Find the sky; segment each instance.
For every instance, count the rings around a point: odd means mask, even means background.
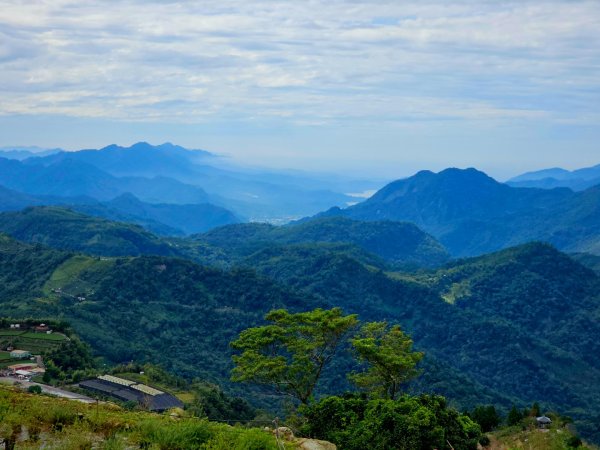
[[[206,149],[245,164],[347,173],[357,177],[405,177],[420,169],[440,170],[446,167],[477,167],[500,179],[533,169],[559,166],[571,169],[600,163],[600,1],[449,1],[273,0],[172,1],[0,0],[0,147],[14,145],[69,149],[98,148],[113,143],[128,145],[141,140],[157,144],[168,141],[191,148]]]

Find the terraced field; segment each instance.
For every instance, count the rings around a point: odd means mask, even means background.
[[[50,334],[30,332],[25,330],[21,331],[9,330],[0,330],[0,349],[5,349],[10,346],[18,349],[30,351],[33,354],[40,354],[57,347],[67,339],[63,334],[57,333]],[[0,357],[0,361],[4,358]]]

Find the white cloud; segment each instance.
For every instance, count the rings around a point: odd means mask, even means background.
[[[292,122],[320,124],[338,121],[490,120],[545,119],[564,123],[598,116],[600,77],[600,3],[596,1],[445,2],[347,1],[180,1],[81,1],[53,0],[28,2],[0,0],[0,114],[61,114],[134,120],[206,121],[215,118],[256,118],[282,117]]]

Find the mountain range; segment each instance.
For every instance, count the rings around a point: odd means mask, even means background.
[[[128,148],[112,145],[99,150],[30,155],[25,158],[0,158],[0,233],[0,283],[0,307],[3,316],[57,318],[67,320],[106,362],[151,361],[189,378],[200,377],[225,386],[228,391],[249,396],[261,407],[274,407],[274,399],[259,389],[242,389],[229,383],[231,342],[242,329],[263,323],[262,316],[273,307],[297,311],[338,306],[364,320],[396,322],[411,335],[417,349],[425,352],[424,374],[407,388],[413,392],[439,392],[464,409],[488,402],[503,410],[536,402],[574,417],[581,433],[600,442],[600,348],[597,337],[600,333],[600,185],[543,188],[513,185],[553,178],[594,180],[594,168],[566,173],[560,169],[527,174],[504,184],[475,169],[447,169],[437,173],[426,171],[389,183],[361,203],[347,193],[374,188],[374,182],[308,175],[291,171],[270,172],[232,166],[217,154],[166,144],[155,146],[141,142]],[[343,375],[356,368],[347,354],[326,371],[321,393],[339,392],[352,388]]]
[[[447,169],[438,173],[422,171],[409,178],[398,180],[387,185],[364,202],[345,208],[334,207],[318,216],[340,216],[360,220],[375,221],[388,220],[412,222],[434,236],[456,257],[473,256],[532,241],[546,241],[567,252],[586,252],[600,254],[600,186],[595,186],[579,193],[567,188],[546,189],[534,188],[516,188],[498,182],[484,173],[472,168],[468,169]]]
[[[272,221],[284,221],[315,213],[333,204],[348,203],[357,199],[343,192],[360,192],[375,187],[376,183],[333,176],[318,176],[288,171],[281,172],[260,170],[231,165],[223,158],[202,150],[189,150],[169,143],[156,146],[141,142],[128,147],[110,145],[99,150],[63,151],[44,156],[33,156],[20,161],[14,159],[0,158],[0,185],[26,194],[65,196],[87,196],[102,201],[110,200],[124,193],[130,193],[147,203],[163,203],[186,204],[211,203],[233,211],[237,216]]]
[[[584,168],[571,171],[560,168],[554,168],[524,173],[507,181],[507,184],[516,187],[536,187],[548,189],[559,187],[567,187],[577,191],[586,189],[600,184],[600,165]]]
[[[547,242],[566,252],[600,254],[600,187],[593,186],[578,192],[566,187],[550,189],[515,187],[514,184],[550,178],[565,180],[584,179],[591,184],[600,171],[599,166],[569,172],[562,169],[552,169],[524,174],[504,184],[475,169],[447,169],[438,173],[423,170],[411,177],[389,183],[363,202],[346,194],[374,187],[374,183],[333,177],[327,178],[293,172],[277,172],[229,166],[225,158],[203,150],[190,150],[168,143],[156,146],[141,142],[128,147],[111,145],[98,150],[83,150],[75,152],[55,151],[50,155],[29,157],[23,160],[0,158],[0,210],[16,210],[26,206],[61,205],[91,215],[140,225],[157,234],[177,236],[204,232],[219,226],[256,220],[280,223],[303,217],[340,216],[362,221],[380,221],[411,222],[437,239],[453,257],[473,256],[536,240]]]

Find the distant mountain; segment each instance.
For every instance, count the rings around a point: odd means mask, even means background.
[[[143,202],[133,195],[127,193],[106,202],[101,202],[90,197],[65,197],[38,195],[31,195],[6,188],[0,185],[0,211],[17,211],[32,206],[53,206],[60,205],[85,214],[122,222],[127,222],[139,225],[156,234],[174,236],[204,232],[216,227],[240,222],[241,220],[231,212],[223,208],[207,203],[182,205],[172,204],[152,204]]]
[[[99,150],[82,150],[74,152],[61,152],[42,158],[29,161],[35,164],[51,165],[62,161],[71,160],[91,165],[115,176],[130,176],[151,178],[158,176],[177,178],[194,175],[193,165],[215,157],[216,156],[204,150],[188,150],[182,147],[170,143],[154,146],[144,142],[140,142],[128,147],[123,147],[116,145],[110,145]]]
[[[229,210],[207,203],[182,205],[161,203],[153,204],[143,202],[131,194],[124,194],[112,200],[100,204],[84,205],[78,205],[74,207],[77,211],[114,220],[126,221],[138,224],[159,234],[170,235],[202,233],[216,227],[237,223],[242,221]]]
[[[569,255],[575,260],[584,266],[595,271],[600,276],[600,256],[592,254],[586,253],[574,253]]]
[[[135,256],[143,254],[166,255],[179,255],[176,250],[139,226],[92,217],[60,207],[49,207],[43,206],[27,208],[18,212],[5,212],[0,214],[0,231],[20,240],[32,243],[38,243],[60,249],[85,252],[90,254],[108,256],[119,256],[123,255]]]
[[[0,157],[10,159],[23,160],[31,157],[38,156],[47,156],[56,153],[65,151],[59,148],[49,149],[42,148],[35,146],[26,147],[22,146],[16,146],[10,147],[0,147]]]
[[[30,195],[16,191],[0,186],[0,211],[11,211],[23,209],[28,206],[42,205],[46,203],[43,198]]]
[[[133,184],[127,190],[143,200],[154,203],[201,203],[198,199],[190,200],[189,194],[181,192],[182,185],[207,193],[202,201],[216,204],[255,220],[267,220],[283,222],[313,214],[333,204],[344,204],[357,200],[345,192],[360,192],[378,186],[372,182],[351,180],[337,176],[311,176],[300,172],[251,169],[233,165],[222,158],[202,150],[189,150],[169,143],[156,146],[141,142],[128,147],[112,145],[98,150],[83,150],[75,152],[63,152],[40,158],[31,158],[25,161],[29,165],[41,167],[62,166],[66,164],[80,164],[91,166],[105,174],[118,178],[123,183],[129,178]],[[168,180],[179,183],[179,187],[159,186],[150,191],[145,183],[144,188],[137,185],[146,179],[160,180],[163,185]],[[5,182],[6,187],[27,191]],[[119,186],[121,194],[124,188]],[[96,192],[96,197],[103,192]]]
[[[560,168],[545,169],[538,171],[528,172],[513,178],[507,181],[508,185],[516,187],[535,187],[547,189],[558,187],[567,187],[577,191],[584,190],[596,185],[600,185],[600,164],[595,166],[570,171]]]
[[[441,244],[413,224],[388,221],[374,222],[364,222],[334,217],[332,218],[321,218],[301,223],[276,227],[271,225],[254,223],[233,225],[217,228],[193,238],[198,241],[243,256],[277,245],[286,245],[314,243],[338,243],[351,244],[396,266],[436,267],[448,260],[448,254]]]
[[[8,188],[30,194],[59,196],[63,197],[86,196],[99,200],[109,200],[125,193],[131,193],[143,200],[155,203],[161,202],[181,204],[192,203],[206,203],[209,197],[201,188],[185,184],[172,179],[161,177],[150,178],[136,177],[116,177],[92,165],[69,158],[46,164],[34,163],[29,159],[22,162],[0,158],[0,184]],[[43,159],[34,157],[35,161]]]
[[[566,188],[548,190],[528,188],[514,188],[496,181],[482,172],[472,169],[447,169],[437,174],[429,171],[422,171],[411,177],[390,183],[364,202],[344,209],[332,208],[319,216],[339,216],[368,221],[392,220],[412,222],[437,238],[455,256],[468,256],[481,254],[534,240],[548,241],[564,251],[600,253],[600,186],[576,193]]]

